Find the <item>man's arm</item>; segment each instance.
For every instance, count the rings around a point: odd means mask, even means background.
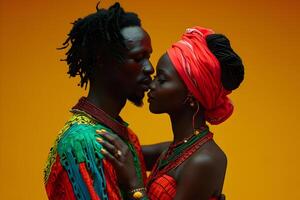
[[[74,128],[70,128],[70,131],[66,133],[59,143],[58,146],[58,152],[60,159],[61,164],[66,171],[69,179],[72,185],[74,194],[77,198],[89,199],[94,200],[99,200],[107,197],[106,188],[105,189],[106,182],[103,166],[102,160],[104,156],[99,152],[102,146],[96,142],[94,130],[88,126],[83,125],[79,125]]]

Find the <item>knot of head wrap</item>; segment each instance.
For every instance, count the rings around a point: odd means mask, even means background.
[[[230,100],[227,96],[232,91],[225,90],[221,82],[221,67],[219,62],[207,46],[206,39],[207,36],[215,33],[210,29],[199,27],[194,27],[186,30],[181,39],[181,40],[173,44],[167,51],[169,57],[179,75],[184,82],[190,92],[201,104],[205,110],[205,119],[211,124],[218,124],[223,122],[230,117],[233,111],[233,106]]]

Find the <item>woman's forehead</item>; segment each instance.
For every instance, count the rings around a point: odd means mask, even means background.
[[[156,70],[157,68],[157,72],[165,73],[170,74],[168,73],[172,73],[174,72],[174,68],[172,63],[170,59],[169,58],[169,57],[166,53],[162,55],[159,61]]]

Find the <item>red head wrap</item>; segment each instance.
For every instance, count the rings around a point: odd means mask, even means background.
[[[233,105],[227,95],[232,92],[224,89],[221,82],[221,69],[219,61],[217,59],[209,49],[206,42],[206,36],[214,33],[211,29],[202,28],[197,26],[189,29],[183,35],[181,40],[173,44],[171,48],[167,52],[169,57],[181,78],[183,80],[191,94],[201,103],[205,110],[205,119],[211,124],[219,124],[229,118],[233,111]]]

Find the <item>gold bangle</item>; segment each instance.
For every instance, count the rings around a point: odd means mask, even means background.
[[[134,197],[133,198],[138,200],[143,198],[145,193],[146,193],[146,188],[142,187],[144,188],[140,188],[134,189],[129,192],[130,196]]]

